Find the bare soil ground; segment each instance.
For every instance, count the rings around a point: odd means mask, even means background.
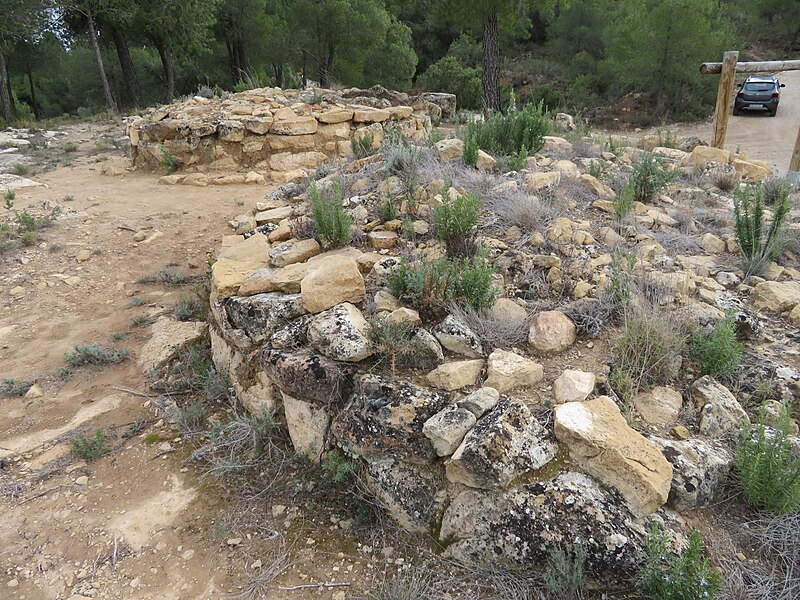
[[[194,468],[183,463],[188,453],[175,430],[155,417],[149,399],[129,391],[147,392],[146,382],[134,359],[149,335],[149,327],[136,327],[131,320],[141,314],[151,318],[170,312],[178,297],[191,294],[191,283],[181,286],[136,283],[169,264],[192,279],[204,277],[208,253],[219,247],[221,236],[230,232],[226,222],[265,195],[265,186],[184,187],[159,185],[157,174],[125,172],[118,176],[103,176],[101,169],[125,170],[127,151],[96,142],[120,137],[121,127],[104,124],[71,126],[47,152],[40,152],[31,177],[46,186],[17,189],[12,211],[60,204],[65,212],[51,228],[40,230],[37,245],[0,254],[0,377],[37,381],[45,392],[38,398],[0,398],[0,598],[35,600],[73,598],[212,599],[240,592],[244,575],[260,557],[269,534],[260,539],[220,526],[222,501],[215,487],[199,481]],[[300,508],[289,507],[296,518],[285,521],[299,539],[294,566],[278,582],[270,598],[329,598],[344,588],[276,589],[318,582],[346,582],[361,571],[356,543],[329,532],[338,528],[329,522],[318,524]],[[116,366],[73,368],[66,374],[64,353],[88,341],[128,348],[132,358]],[[68,439],[104,427],[113,452],[89,464],[70,456]],[[62,147],[72,141],[78,149],[65,155]],[[144,298],[144,305],[132,306],[131,297]],[[11,296],[10,289],[23,287],[24,295]],[[62,166],[48,172],[35,171],[58,163]],[[144,232],[144,241],[133,241],[136,232]]]

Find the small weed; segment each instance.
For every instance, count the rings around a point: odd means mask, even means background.
[[[144,443],[150,445],[157,443],[161,441],[161,436],[157,433],[148,433],[143,439]]]
[[[112,349],[106,349],[97,343],[93,342],[88,344],[79,344],[75,345],[72,352],[65,353],[65,359],[70,366],[77,367],[88,365],[104,365],[120,363],[128,357],[129,352],[126,348]]]
[[[722,585],[721,575],[711,567],[708,559],[703,554],[701,538],[697,531],[693,531],[689,539],[689,545],[681,556],[668,552],[667,546],[669,539],[657,523],[653,523],[645,543],[648,555],[640,574],[639,588],[652,600],[698,600],[715,598]]]
[[[527,160],[529,155],[527,147],[523,146],[517,153],[509,155],[506,159],[506,164],[509,170],[514,171],[522,171],[527,165]]]
[[[620,226],[629,215],[633,207],[636,197],[633,186],[629,184],[625,184],[620,190],[616,197],[612,201],[613,210],[616,223]]]
[[[633,165],[633,171],[630,178],[630,183],[633,188],[635,199],[641,202],[645,203],[650,201],[670,183],[676,180],[679,174],[677,171],[667,171],[658,159],[649,153],[645,153],[639,161]]]
[[[172,152],[162,144],[158,144],[161,154],[158,160],[158,165],[160,169],[168,174],[175,173],[180,168],[181,164]]]
[[[470,166],[475,166],[477,163],[479,149],[477,139],[473,136],[468,136],[464,141],[464,149],[462,157],[465,165]]]
[[[128,303],[129,307],[136,307],[144,305],[147,303],[146,299],[138,295],[130,297],[130,298]]]
[[[372,147],[374,143],[374,137],[373,133],[369,131],[365,131],[360,135],[354,135],[351,139],[351,149],[353,154],[358,160],[369,156],[372,152]]]
[[[740,179],[739,175],[735,170],[719,168],[710,173],[710,177],[713,184],[722,191],[732,191],[738,184]]]
[[[745,269],[748,274],[759,274],[764,268],[768,261],[777,259],[781,251],[780,236],[791,207],[787,188],[774,200],[772,221],[768,228],[764,216],[764,188],[760,183],[755,186],[738,187],[734,192],[734,209],[736,236],[745,260]]]
[[[689,344],[689,356],[700,364],[702,372],[707,375],[722,376],[732,373],[739,365],[744,347],[736,341],[736,328],[735,321],[729,317],[719,323],[710,334],[701,331],[691,336]]]
[[[8,189],[3,195],[4,203],[5,208],[10,210],[13,206],[13,202],[16,197],[16,193],[12,190]]]
[[[602,166],[600,162],[595,160],[592,160],[589,165],[588,170],[587,168],[587,173],[592,176],[599,180],[602,176],[603,172]]]
[[[61,250],[61,246],[60,245],[56,243],[52,243],[49,247],[49,252],[52,253],[56,253],[60,251]]]
[[[240,207],[244,206],[244,200],[240,198],[236,198],[234,199],[236,206],[238,206]]]
[[[101,255],[103,252],[104,251],[100,248],[96,248],[92,251],[92,255],[97,256]]]
[[[611,302],[618,307],[624,307],[629,304],[632,296],[632,289],[634,278],[634,269],[636,261],[636,256],[632,253],[628,253],[624,261],[619,249],[614,249],[611,254],[612,262],[610,276],[605,290]]]
[[[399,217],[399,213],[394,203],[391,199],[388,199],[380,205],[380,216],[382,221],[385,222],[391,221],[396,219]]]
[[[337,180],[329,187],[320,190],[313,183],[310,189],[310,195],[315,229],[322,245],[327,249],[347,246],[352,238],[352,217],[346,214],[343,207],[343,195],[341,182]]]
[[[792,405],[787,402],[782,405],[778,423],[773,427],[767,426],[768,418],[765,407],[762,406],[758,422],[754,427],[750,426],[744,428],[737,450],[735,467],[747,502],[754,506],[779,514],[791,513],[800,507],[800,458],[794,455],[791,441]]]
[[[505,114],[497,113],[492,115],[483,121],[474,121],[467,126],[465,138],[474,138],[478,147],[494,155],[503,156],[519,156],[521,152],[530,153],[538,152],[544,145],[544,136],[550,133],[550,124],[543,103],[525,105],[523,109]]]
[[[584,570],[587,554],[583,546],[578,545],[573,548],[566,549],[560,547],[552,549],[548,553],[546,565],[543,577],[543,587],[550,593],[552,598],[580,600],[585,583],[585,575]]]
[[[112,342],[118,342],[123,340],[127,338],[128,336],[128,332],[122,331],[118,331],[111,334],[111,338]]]
[[[19,397],[24,395],[33,386],[33,381],[14,379],[16,378],[3,378],[0,382],[0,397]]]
[[[70,441],[70,451],[72,455],[88,462],[94,461],[110,451],[106,444],[106,437],[104,429],[99,428],[95,431],[93,436],[82,436],[75,438]]]
[[[20,237],[21,243],[25,246],[32,246],[36,244],[38,238],[35,232],[31,231],[25,231]]]
[[[383,316],[373,316],[368,323],[367,336],[372,347],[379,367],[387,368],[394,374],[401,368],[413,367],[415,358],[421,350],[419,341],[414,338],[414,327],[408,323],[396,323]]]
[[[182,285],[186,283],[188,279],[186,275],[178,271],[171,267],[166,267],[154,273],[156,274],[143,277],[137,280],[138,283],[152,284],[155,283],[162,283],[166,285]]]
[[[339,450],[335,449],[328,452],[326,459],[322,464],[322,469],[325,476],[329,481],[336,485],[343,484],[350,480],[354,475],[356,471],[355,463],[348,460]]]
[[[64,196],[63,199],[65,202],[70,202],[74,200],[74,195],[70,194],[68,194]]]
[[[63,151],[66,153],[73,153],[77,151],[78,147],[75,143],[69,142],[63,146]]]
[[[153,322],[152,318],[147,315],[137,315],[131,319],[131,327],[143,327],[149,325]]]
[[[72,370],[67,367],[61,367],[59,370],[59,378],[64,381],[66,381],[70,379],[72,375]]]
[[[778,205],[792,192],[793,186],[791,182],[787,179],[778,177],[770,177],[762,182],[764,202],[767,206],[773,206]]]
[[[476,256],[478,248],[475,239],[475,228],[477,224],[482,204],[481,196],[471,194],[458,196],[453,200],[448,189],[444,195],[442,203],[433,209],[434,225],[437,238],[445,242],[448,256],[456,258]]]
[[[14,173],[19,176],[25,176],[29,174],[30,170],[28,166],[22,163],[16,163],[13,167]]]
[[[176,424],[184,431],[190,433],[196,433],[202,429],[209,414],[207,407],[202,401],[194,400],[188,403],[184,406],[179,408],[175,416]]]
[[[37,229],[37,222],[35,217],[30,214],[25,210],[17,215],[16,221],[21,229],[25,231],[32,232]]]
[[[173,309],[173,313],[178,320],[183,321],[200,321],[204,319],[204,309],[200,299],[194,296],[187,296],[179,299],[176,303]]]

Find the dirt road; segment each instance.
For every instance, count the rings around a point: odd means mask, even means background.
[[[725,149],[745,153],[751,158],[765,161],[782,174],[786,174],[800,123],[800,71],[788,71],[777,75],[786,87],[781,90],[781,100],[776,117],[770,117],[766,111],[745,111],[739,116],[730,115]],[[696,136],[706,141],[710,141],[712,136],[712,126],[710,118],[706,123],[681,126],[674,128],[678,138]]]

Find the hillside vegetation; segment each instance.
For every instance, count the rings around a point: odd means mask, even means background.
[[[380,85],[403,91],[416,88],[457,93],[462,108],[505,109],[513,103],[543,100],[548,108],[578,109],[616,103],[630,92],[638,92],[655,119],[706,114],[714,96],[715,78],[699,76],[698,63],[717,59],[725,48],[752,49],[751,55],[772,59],[787,55],[800,44],[800,6],[792,0],[582,0],[565,3],[543,0],[492,0],[479,3],[430,0],[135,0],[5,0],[0,18],[0,118],[10,124],[66,115],[80,116],[166,102],[179,95],[229,91],[265,86],[298,87],[310,82],[323,87]]]

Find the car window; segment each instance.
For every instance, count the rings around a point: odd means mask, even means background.
[[[757,92],[765,92],[773,90],[775,84],[767,82],[749,82],[751,83],[746,83],[745,88],[746,91]]]

